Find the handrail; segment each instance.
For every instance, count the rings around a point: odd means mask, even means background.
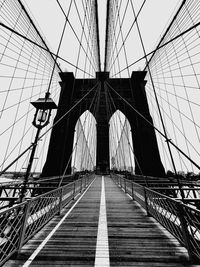
[[[72,200],[82,191],[87,187],[94,178],[94,174],[88,174],[77,180],[61,187],[54,189],[43,194],[33,198],[25,201],[12,207],[0,212],[0,266],[4,263],[15,253],[37,232],[50,220],[57,214],[60,214],[62,208],[68,204]]]
[[[9,198],[12,197],[19,198],[21,194],[21,191],[23,187],[23,180],[14,180],[9,182],[1,183],[0,186],[0,210],[4,210],[5,208],[13,206],[13,205],[16,201],[16,200]],[[53,190],[54,188],[58,188],[60,179],[60,176],[54,176],[47,178],[48,177],[43,177],[39,179],[32,180],[27,183],[27,187],[26,196],[29,197],[34,197],[35,193],[40,194],[47,191]],[[65,175],[61,186],[63,186],[67,184],[72,183],[75,179],[74,175]],[[80,179],[83,175],[77,175]],[[40,191],[37,191],[39,187]]]
[[[169,197],[137,183],[120,176],[116,174],[111,174],[111,176],[114,181],[118,185],[135,200],[146,210],[148,216],[152,216],[162,225],[186,248],[191,259],[200,260],[200,210],[197,209],[185,204],[178,200]]]
[[[173,181],[174,178],[163,178],[147,176],[133,175],[128,175],[126,174],[122,177],[126,178],[131,181],[152,189],[170,197],[175,198],[182,198],[182,196],[181,191],[184,192],[184,199],[181,200],[185,201],[185,199],[187,199],[191,198],[192,199],[196,199],[192,202],[196,207],[198,210],[200,206],[200,201],[196,200],[199,198],[200,194],[200,185],[196,182],[182,180],[180,179],[179,181],[181,185],[181,189],[177,183],[177,181]]]

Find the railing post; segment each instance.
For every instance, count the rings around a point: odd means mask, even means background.
[[[118,176],[115,175],[117,174],[113,174],[112,178],[117,185],[121,184],[120,183],[120,180]]]
[[[25,209],[23,217],[22,224],[20,232],[19,239],[18,251],[20,251],[20,250],[23,245],[25,234],[26,229],[26,225],[28,218],[29,213],[31,205],[32,200],[31,202],[31,200],[27,200],[26,204],[25,205]]]
[[[121,188],[122,186],[122,179],[123,178],[119,177],[120,181],[119,185],[120,185]]]
[[[183,206],[181,203],[178,203],[178,213],[181,225],[183,237],[184,238],[185,246],[188,252],[188,254],[191,260],[195,257],[194,256],[192,252],[192,249],[190,241],[190,235],[188,230],[187,223],[184,217],[184,213],[185,213]]]
[[[148,200],[146,192],[146,188],[144,186],[143,189],[145,201],[145,204],[147,215],[148,216],[150,217],[150,214],[148,208]]]
[[[86,180],[85,175],[82,180],[82,188],[85,189],[85,178]]]
[[[126,179],[124,177],[124,189],[125,193],[127,193],[126,188]]]
[[[15,185],[14,188],[12,196],[15,197],[15,196],[17,189],[16,190],[17,185]]]
[[[61,188],[61,190],[59,198],[59,208],[58,215],[62,214],[61,213],[62,207],[62,200],[63,192],[63,188]]]
[[[133,182],[131,182],[132,187],[131,185],[132,196],[132,200],[134,200],[134,195]]]
[[[80,192],[82,192],[82,179],[84,178],[81,178],[80,183]]]
[[[73,188],[73,196],[72,198],[74,201],[75,197],[76,185],[76,181],[74,181]]]

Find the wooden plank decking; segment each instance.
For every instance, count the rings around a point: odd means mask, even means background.
[[[148,217],[138,204],[130,199],[119,187],[117,187],[109,177],[105,177],[105,189],[108,237],[110,266],[149,266],[169,267],[194,266],[188,262],[188,256],[186,250],[152,218]],[[6,263],[3,267],[28,266],[56,266],[94,266],[95,259],[99,214],[102,178],[98,175],[89,189],[56,231],[41,249],[33,260],[27,261],[37,248],[42,243],[52,230],[62,219],[69,210],[73,203],[64,209],[61,215],[54,218],[23,247],[17,257],[13,258]]]

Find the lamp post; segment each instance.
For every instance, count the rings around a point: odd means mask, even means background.
[[[20,202],[22,202],[25,196],[27,188],[27,185],[29,178],[34,157],[34,156],[36,149],[39,136],[41,129],[48,125],[50,118],[52,109],[57,109],[57,106],[50,97],[50,93],[47,92],[44,98],[40,98],[34,102],[30,102],[36,109],[35,115],[32,123],[37,129],[36,135],[33,143],[32,144],[32,149],[27,168],[25,175],[20,197]]]

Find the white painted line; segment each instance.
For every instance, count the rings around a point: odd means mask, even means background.
[[[105,191],[104,176],[102,176],[102,180],[101,197],[100,206],[99,219],[98,226],[97,241],[96,246],[95,265],[93,266],[98,267],[108,267],[110,266],[109,251],[108,238],[107,221],[106,208]]]
[[[34,259],[43,248],[53,235],[64,221],[68,216],[74,208],[79,202],[91,186],[95,180],[97,178],[95,178],[85,191],[73,205],[65,215],[60,221],[49,234],[37,248],[24,264],[23,263],[22,267],[27,267],[31,264]]]

